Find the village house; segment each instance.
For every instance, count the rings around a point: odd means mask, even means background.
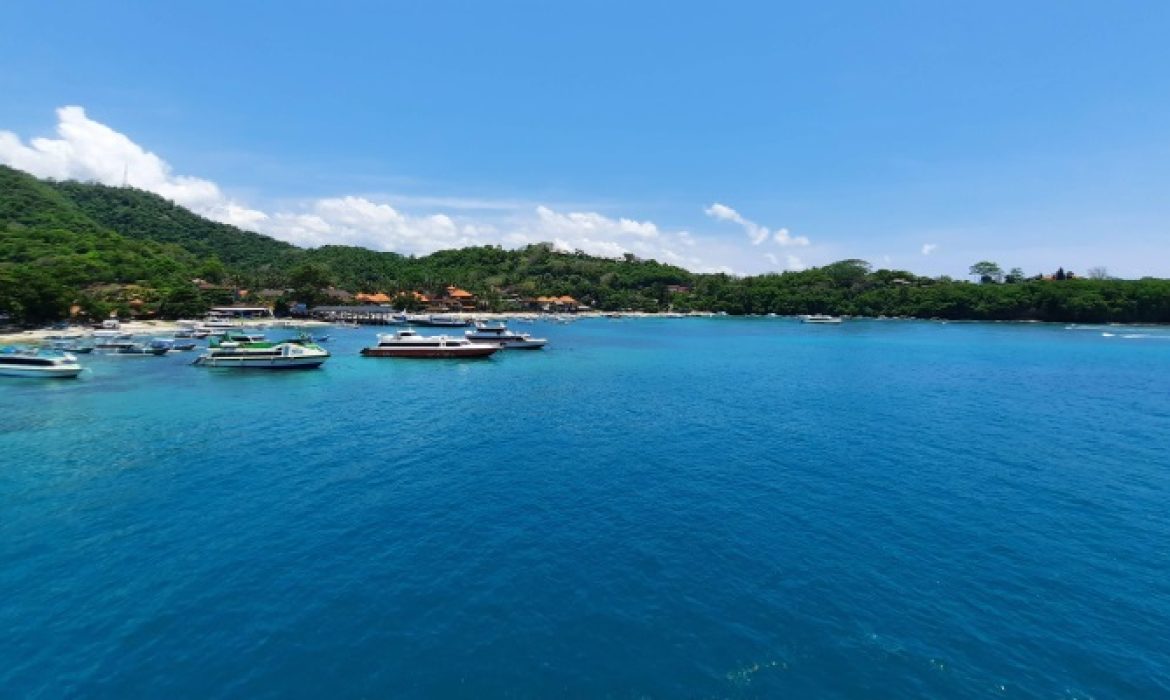
[[[382,305],[391,303],[391,297],[382,292],[368,293],[359,292],[353,296],[354,300],[360,304],[365,304]]]
[[[522,301],[523,305],[526,310],[547,312],[552,313],[574,313],[584,307],[573,297],[566,295],[560,296],[541,296],[534,299],[526,299]]]

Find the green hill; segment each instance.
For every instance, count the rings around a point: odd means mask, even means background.
[[[30,325],[66,317],[74,303],[93,318],[112,311],[173,316],[197,314],[211,304],[231,302],[235,289],[279,289],[280,303],[327,301],[329,286],[355,292],[419,290],[432,295],[452,284],[468,289],[493,308],[506,308],[510,298],[566,294],[602,310],[712,310],[734,314],[809,313],[1081,322],[1170,322],[1170,281],[1158,279],[1129,280],[1068,278],[1025,280],[1014,274],[1010,283],[977,283],[921,277],[907,271],[872,270],[866,261],[846,260],[810,270],[739,278],[722,274],[701,274],[628,255],[618,260],[557,251],[545,243],[511,251],[492,246],[440,251],[420,258],[338,245],[305,250],[264,235],[209,221],[156,195],[138,190],[85,183],[45,181],[0,165],[0,317]],[[195,277],[220,286],[196,288]]]
[[[263,235],[206,219],[160,196],[142,190],[68,181],[50,183],[51,187],[73,203],[78,211],[99,224],[128,238],[177,246],[201,260],[218,259],[227,268],[258,275],[287,270],[304,252],[295,246]]]

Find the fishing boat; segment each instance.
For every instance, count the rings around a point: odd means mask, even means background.
[[[519,333],[509,330],[504,323],[491,325],[481,322],[477,322],[474,329],[466,332],[464,337],[475,343],[496,344],[505,349],[541,349],[549,342],[544,338],[533,338],[529,333]]]
[[[839,324],[843,322],[842,318],[838,316],[834,316],[823,314],[802,315],[801,319],[803,323],[820,324]]]
[[[330,357],[330,353],[311,341],[299,339],[275,342],[228,340],[213,339],[207,350],[197,358],[193,364],[206,367],[248,369],[311,369],[319,367]]]
[[[0,349],[0,376],[36,378],[75,378],[83,371],[83,367],[77,362],[77,358],[72,354],[48,349],[10,347]]]
[[[363,348],[361,352],[362,356],[371,357],[425,358],[431,359],[448,358],[481,358],[490,356],[500,349],[500,344],[477,343],[463,337],[442,335],[438,336],[423,336],[410,329],[404,329],[391,334],[379,334],[377,346]]]
[[[136,357],[159,356],[165,355],[171,347],[165,344],[156,344],[153,340],[150,344],[132,343],[114,350],[113,355],[121,357]]]

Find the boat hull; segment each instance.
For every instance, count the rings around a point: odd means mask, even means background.
[[[541,349],[547,344],[547,340],[542,340],[494,339],[487,337],[471,336],[467,336],[469,340],[476,343],[491,344],[499,345],[503,349],[511,349],[532,350]]]
[[[364,357],[381,357],[431,359],[484,358],[489,357],[500,349],[498,346],[484,347],[412,348],[393,348],[383,347],[365,348],[360,352]]]
[[[213,357],[201,356],[194,361],[195,365],[214,368],[278,370],[314,369],[320,367],[325,361],[327,357],[306,357],[302,358],[294,357],[253,358],[235,357]]]
[[[83,371],[82,367],[75,365],[62,365],[64,366],[46,367],[8,367],[0,366],[0,376],[26,378],[59,379],[75,378]]]

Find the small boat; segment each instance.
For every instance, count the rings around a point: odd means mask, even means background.
[[[94,349],[94,345],[81,345],[77,340],[55,339],[50,342],[50,347],[54,350],[61,352],[76,354],[85,354],[92,353]]]
[[[329,352],[312,342],[298,339],[275,342],[224,340],[213,339],[206,352],[199,356],[193,364],[208,367],[246,369],[311,369],[319,367],[331,356]]]
[[[117,349],[126,347],[133,344],[133,336],[118,330],[105,329],[94,331],[93,335],[94,341],[94,347],[101,349]]]
[[[802,315],[801,319],[803,323],[824,324],[839,324],[843,322],[842,318],[838,316],[834,316],[823,314]]]
[[[191,351],[197,347],[197,343],[193,340],[166,338],[154,338],[149,345],[151,349],[157,351],[157,354],[164,354],[171,352]]]
[[[161,356],[166,354],[169,349],[169,345],[156,344],[153,340],[151,344],[146,345],[138,343],[132,343],[123,347],[118,347],[113,354],[117,356],[135,356],[139,357],[148,356]]]
[[[379,334],[377,346],[362,348],[361,355],[368,357],[431,358],[477,358],[488,357],[500,349],[500,344],[475,343],[463,337],[453,336],[423,336],[410,329],[404,329],[391,334]]]
[[[466,332],[464,337],[475,343],[496,344],[505,349],[540,349],[549,342],[544,338],[534,338],[529,334],[510,331],[504,323],[492,325],[481,322],[475,324],[475,329]]]
[[[39,378],[76,378],[84,369],[73,354],[47,349],[10,347],[0,349],[0,376]]]

